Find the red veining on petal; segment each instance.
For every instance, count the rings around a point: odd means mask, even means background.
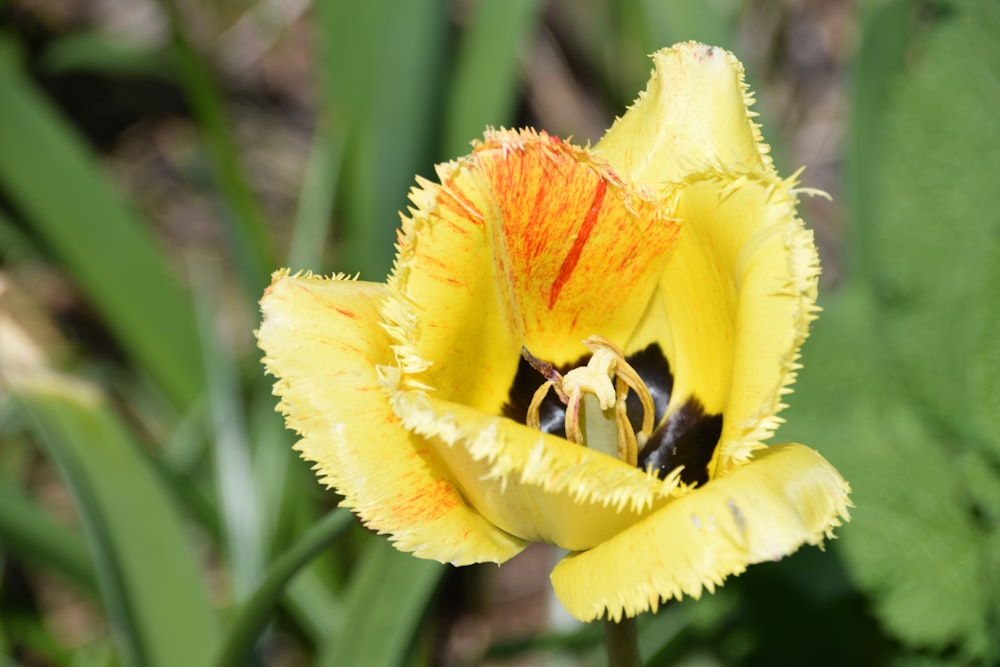
[[[479,209],[465,194],[460,188],[455,187],[454,181],[452,180],[441,185],[439,191],[438,200],[438,204],[448,209],[460,217],[466,219],[480,227],[484,226],[483,214]]]
[[[587,242],[591,232],[596,224],[598,217],[607,189],[607,182],[599,179],[591,206],[569,252],[561,265],[557,276],[550,289],[548,301],[548,306],[551,310],[557,300],[560,292],[571,276],[579,261],[583,249]]]
[[[550,196],[545,187],[539,187],[531,207],[530,220],[535,221],[541,220],[543,216],[538,212],[543,210],[544,204],[547,197]],[[530,251],[531,258],[534,259],[545,250],[546,245],[543,241],[532,245]]]
[[[388,514],[402,526],[418,525],[424,522],[439,520],[461,503],[454,487],[448,480],[438,479],[410,491],[398,493],[388,508]],[[413,472],[402,475],[400,482],[404,487],[418,477]]]

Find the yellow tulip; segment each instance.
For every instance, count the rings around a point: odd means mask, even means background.
[[[820,544],[847,516],[849,486],[821,455],[801,444],[764,445],[781,421],[777,414],[796,374],[799,350],[814,316],[819,263],[812,235],[796,216],[796,180],[777,176],[754,120],[740,62],[723,50],[688,42],[657,53],[649,86],[595,147],[583,149],[536,131],[489,131],[465,158],[437,166],[435,182],[419,178],[399,234],[395,267],[384,284],[277,271],[261,302],[263,319],[257,336],[288,426],[302,436],[297,447],[363,522],[406,552],[456,565],[505,561],[536,540],[569,550],[551,574],[555,592],[568,610],[582,620],[633,616],[680,595],[698,596],[755,562],[779,559],[805,544]]]

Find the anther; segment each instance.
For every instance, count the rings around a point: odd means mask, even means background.
[[[560,399],[564,404],[568,402],[568,398],[562,390],[562,378],[558,371],[549,363],[536,357],[528,351],[526,347],[522,345],[521,350],[521,356],[527,361],[530,366],[541,374],[555,389]]]
[[[532,355],[526,348],[522,347],[522,357],[545,378],[545,382],[535,391],[526,414],[526,424],[533,428],[540,429],[540,408],[551,387],[555,390],[561,402],[565,404],[565,432],[568,440],[606,452],[633,466],[637,465],[638,455],[652,434],[654,423],[654,406],[651,394],[634,368],[627,362],[621,349],[605,338],[594,335],[582,341],[593,354],[585,366],[577,367],[562,375],[551,364]],[[626,400],[630,390],[635,392],[644,410],[641,428],[637,434],[628,417]],[[587,429],[596,429],[601,435],[585,432],[582,416],[586,413]]]

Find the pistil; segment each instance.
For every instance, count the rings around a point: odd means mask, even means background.
[[[572,369],[563,376],[552,365],[535,357],[526,349],[522,347],[522,355],[546,380],[536,391],[528,408],[526,422],[529,427],[540,428],[540,407],[551,387],[565,406],[565,431],[568,439],[618,458],[632,465],[637,465],[638,455],[652,433],[654,425],[654,405],[650,392],[636,371],[626,360],[621,350],[607,339],[594,335],[582,341],[593,354],[586,365]],[[643,409],[643,421],[637,434],[627,415],[626,399],[630,390],[636,392]]]

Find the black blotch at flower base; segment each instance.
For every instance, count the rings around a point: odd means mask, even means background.
[[[680,480],[687,484],[705,484],[709,478],[708,468],[722,431],[723,419],[722,414],[706,414],[701,401],[692,395],[666,419],[665,414],[673,387],[673,375],[668,361],[657,343],[653,343],[645,348],[625,358],[636,371],[649,390],[654,402],[654,430],[638,458],[638,467],[644,469],[651,466],[660,478],[664,478],[679,466],[684,466],[680,474]],[[533,395],[544,379],[522,356],[502,411],[504,416],[524,424]],[[539,421],[542,432],[565,438],[565,406],[554,392],[549,392],[539,406]],[[642,406],[634,392],[630,392],[626,400],[627,415],[633,428],[638,432],[642,422]],[[563,376],[572,369],[586,364],[589,354],[571,363],[554,368]]]

